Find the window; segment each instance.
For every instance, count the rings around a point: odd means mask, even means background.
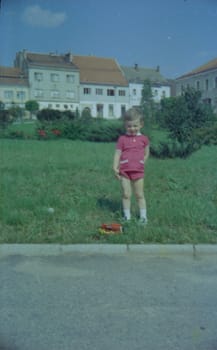
[[[39,89],[38,89],[34,91],[34,96],[37,97],[43,97],[43,91]]]
[[[200,90],[200,81],[197,81],[196,84],[196,89],[199,90]]]
[[[126,91],[124,90],[119,90],[119,96],[126,96]]]
[[[52,82],[58,82],[59,80],[59,75],[55,73],[51,73],[50,77]]]
[[[66,97],[68,98],[72,98],[70,99],[74,98],[75,95],[73,90],[70,91],[70,90],[66,92]]]
[[[126,106],[125,105],[121,105],[121,116],[123,116],[125,114],[126,110]]]
[[[157,96],[158,96],[158,90],[156,88],[154,91],[154,95]]]
[[[209,81],[210,80],[206,79],[205,84],[205,89],[208,90],[209,88]]]
[[[67,74],[66,77],[66,82],[69,83],[74,83],[75,79],[75,76],[71,74]]]
[[[21,100],[25,99],[26,93],[23,91],[17,91],[17,97],[20,101]]]
[[[134,88],[132,92],[134,97],[135,95],[136,97],[137,93],[136,88],[135,90]]]
[[[37,81],[42,81],[43,79],[43,74],[38,72],[35,72],[34,75],[34,80]]]
[[[13,99],[13,95],[14,97],[13,92],[14,91],[12,91],[6,90],[8,91],[4,91],[4,95],[5,99]]]
[[[53,90],[50,92],[50,96],[53,98],[57,98],[61,95],[60,94],[58,90]]]
[[[99,88],[96,88],[96,95],[103,95],[103,89]]]
[[[89,88],[84,88],[83,91],[84,95],[88,95],[91,94],[91,89]]]
[[[103,117],[103,105],[101,104],[97,104],[96,108],[97,106],[97,117]]]
[[[113,89],[107,89],[107,96],[115,96],[115,90]]]
[[[109,117],[113,117],[114,115],[114,106],[110,104],[109,107]]]
[[[162,94],[162,98],[165,98],[166,97],[166,93],[163,89]]]

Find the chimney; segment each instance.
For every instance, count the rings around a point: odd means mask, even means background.
[[[23,49],[22,56],[23,54],[23,59],[27,59],[27,50],[25,49]]]
[[[72,63],[73,61],[73,54],[70,52],[69,51],[66,55],[66,57],[69,63]]]
[[[156,72],[160,72],[160,67],[161,66],[157,65],[156,70]]]
[[[134,69],[137,70],[138,70],[138,64],[136,62],[134,65]]]

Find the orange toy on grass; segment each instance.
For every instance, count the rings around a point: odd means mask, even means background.
[[[123,229],[121,224],[116,223],[106,224],[105,223],[100,226],[99,231],[102,234],[119,234],[123,232]]]

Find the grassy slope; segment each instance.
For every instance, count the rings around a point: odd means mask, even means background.
[[[121,203],[119,183],[114,179],[111,169],[114,148],[114,144],[64,141],[44,141],[0,140],[1,161],[0,166],[1,175],[0,186],[2,199],[0,203],[0,242],[35,243],[57,242],[64,243],[108,242],[123,243],[157,242],[166,243],[190,243],[194,242],[217,243],[217,158],[216,147],[205,147],[186,160],[164,160],[150,159],[147,165],[145,182],[149,219],[146,229],[139,227],[135,221],[127,228],[124,234],[116,237],[106,237],[97,235],[97,229],[102,222],[108,222],[119,221],[121,214]],[[135,200],[133,200],[133,215],[137,214]],[[46,210],[50,207],[55,209],[54,214],[49,214]]]

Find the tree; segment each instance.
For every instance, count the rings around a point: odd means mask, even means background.
[[[153,96],[151,86],[151,82],[149,79],[145,79],[143,84],[141,101],[140,104],[142,111],[144,115],[145,121],[145,127],[147,132],[150,133],[151,131],[151,126],[153,123],[154,119],[155,105],[153,100]]]
[[[168,129],[170,133],[170,137],[175,140],[182,144],[185,143],[192,143],[200,141],[196,138],[197,133],[196,132],[197,130],[208,126],[214,121],[215,117],[211,107],[201,102],[201,93],[193,88],[189,88],[182,92],[182,96],[172,97],[161,100],[161,120],[163,120],[164,126]]]
[[[0,129],[5,129],[7,128],[9,124],[13,122],[13,119],[8,110],[0,110]]]
[[[31,118],[31,120],[33,116],[39,109],[39,103],[35,100],[30,100],[26,102],[25,105],[26,110],[30,112]]]
[[[0,111],[3,110],[4,110],[5,106],[3,102],[0,100]]]
[[[10,110],[8,110],[10,115],[12,116],[14,120],[22,120],[23,114],[23,109],[21,107],[14,105],[13,106],[8,109]]]
[[[185,158],[197,150],[204,144],[215,143],[216,138],[213,132],[209,132],[213,129],[215,133],[214,122],[217,120],[211,106],[206,104],[201,101],[201,93],[193,88],[189,88],[182,92],[182,96],[172,97],[161,100],[161,118],[160,116],[161,125],[169,131],[169,139],[165,142],[161,142],[157,148],[152,147],[152,155],[162,158],[170,157],[171,158],[178,157]]]
[[[61,110],[56,110],[48,108],[47,108],[39,111],[37,115],[37,119],[41,122],[56,122],[57,120],[61,120],[63,118],[63,114],[64,112],[59,111]]]
[[[187,122],[186,117],[188,113],[186,104],[183,96],[180,96],[176,97],[172,97],[165,99],[161,100],[161,117],[162,123],[165,128],[169,130],[171,138],[181,143],[188,139],[189,137],[188,121]]]

